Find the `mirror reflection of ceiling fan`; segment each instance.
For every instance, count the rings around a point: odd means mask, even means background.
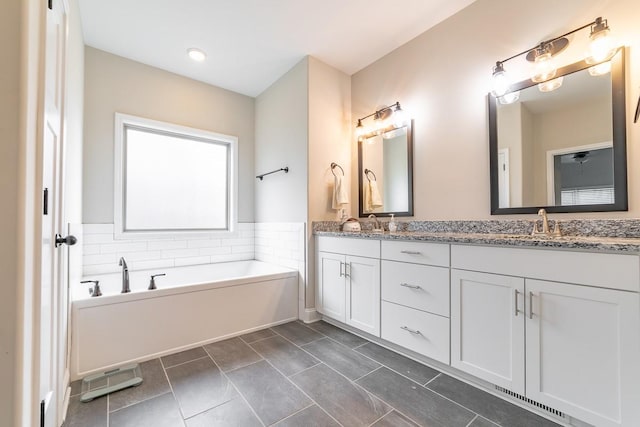
[[[581,151],[583,152],[578,152],[573,155],[572,158],[574,162],[582,164],[589,161],[590,159],[590,152],[588,151]]]

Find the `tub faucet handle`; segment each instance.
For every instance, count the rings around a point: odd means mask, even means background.
[[[166,276],[165,272],[160,274],[151,275],[150,278],[150,283],[148,289],[149,290],[153,290],[157,289],[155,282],[155,277],[164,276]]]
[[[89,288],[89,292],[92,298],[93,297],[98,297],[103,295],[99,286],[99,281],[97,280],[87,280],[79,282],[83,284],[88,283],[92,283],[95,285],[91,288]]]

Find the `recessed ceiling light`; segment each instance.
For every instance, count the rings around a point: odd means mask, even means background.
[[[197,48],[190,48],[186,50],[189,56],[189,57],[195,61],[201,62],[205,60],[206,58],[206,53],[203,51]]]

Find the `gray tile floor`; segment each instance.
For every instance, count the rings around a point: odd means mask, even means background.
[[[240,427],[263,426],[402,426],[491,427],[496,425],[514,427],[552,426],[556,424],[453,378],[324,322],[305,325],[299,321],[286,324],[142,363],[143,384],[84,404],[79,401],[80,381],[72,384],[72,397],[64,427],[122,426],[187,427],[236,426]]]

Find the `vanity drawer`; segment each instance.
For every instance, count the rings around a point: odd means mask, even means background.
[[[618,254],[579,252],[556,250],[452,245],[451,249],[452,263],[452,268],[552,281],[623,290],[636,292],[640,291],[640,260],[637,254]]]
[[[316,239],[317,252],[327,252],[359,256],[373,258],[380,258],[380,241],[376,240],[352,238],[321,236],[317,236]]]
[[[413,263],[449,267],[449,245],[445,244],[418,242],[400,241],[382,241],[382,258],[389,260]]]
[[[450,363],[449,319],[444,317],[420,311],[388,302],[382,301],[382,318],[381,338],[446,364]]]
[[[443,316],[449,317],[449,269],[445,267],[438,267],[382,260],[382,299],[391,302],[403,305],[420,310],[426,311]]]

